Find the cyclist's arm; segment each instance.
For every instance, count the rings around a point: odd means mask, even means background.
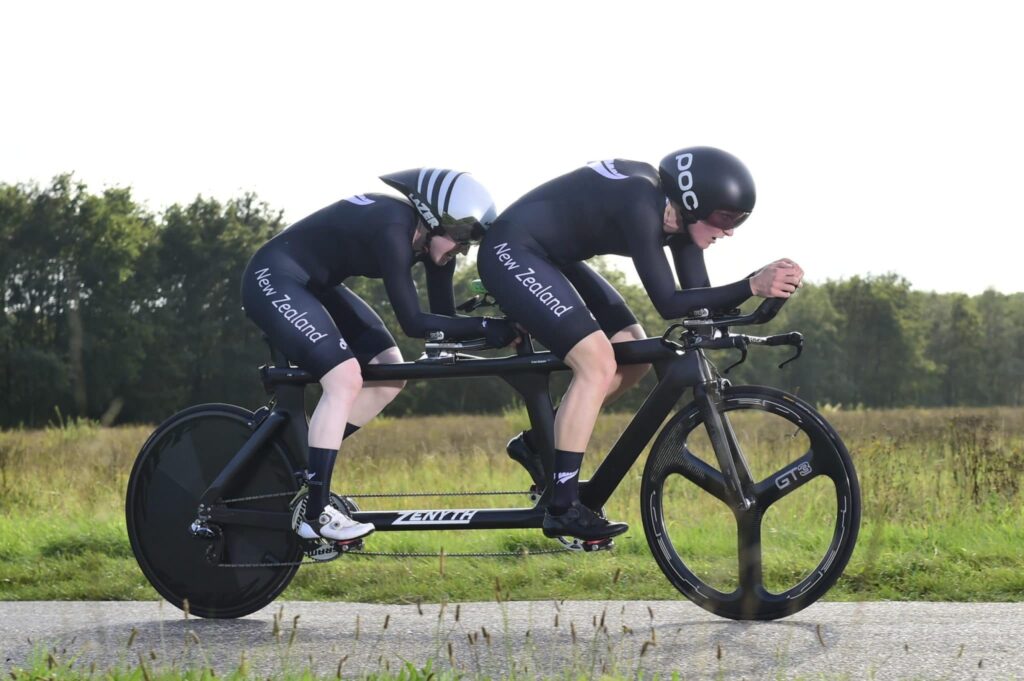
[[[742,280],[723,286],[691,286],[678,291],[665,253],[662,240],[662,214],[654,202],[637,202],[637,208],[632,216],[632,228],[627,230],[631,256],[642,283],[655,308],[664,319],[674,319],[686,316],[699,308],[726,309],[735,307],[751,296],[749,280]],[[682,262],[677,260],[677,266],[682,265],[679,276],[681,284],[706,283],[707,275],[702,252],[698,250],[696,254],[686,252]]]
[[[703,257],[703,252],[683,234],[675,234],[668,239],[668,243],[680,288],[684,290],[696,288],[705,288],[711,285]]]
[[[417,289],[411,271],[413,263],[409,244],[400,230],[395,230],[398,238],[382,239],[378,242],[378,252],[385,289],[403,333],[410,337],[425,338],[431,331],[442,331],[448,339],[484,337],[481,317],[456,317],[422,312],[420,307]]]
[[[681,289],[706,291],[715,302],[701,305],[711,310],[722,310],[736,308],[752,296],[749,280],[753,273],[733,284],[717,287],[711,286],[704,259],[704,251],[687,239],[674,240],[670,248]]]
[[[424,260],[428,298],[430,312],[439,315],[456,316],[455,303],[453,287],[453,277],[456,266],[456,259],[452,258],[445,266],[438,266],[428,259]]]

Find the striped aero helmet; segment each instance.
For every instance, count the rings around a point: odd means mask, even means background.
[[[428,168],[418,168],[382,175],[380,179],[407,197],[418,211],[429,229],[431,235],[446,235],[458,243],[474,243],[480,240],[497,215],[494,202],[486,188],[467,173],[448,169]]]

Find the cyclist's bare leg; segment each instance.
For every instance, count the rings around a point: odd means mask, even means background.
[[[313,447],[336,450],[342,442],[345,426],[362,387],[362,379],[360,367],[357,360],[353,358],[345,361],[336,366],[321,378],[320,382],[323,388],[323,393],[310,419],[309,432],[309,445]]]
[[[636,365],[626,365],[618,366],[608,394],[604,400],[603,405],[609,404],[636,385],[651,368],[650,364],[640,364]],[[610,338],[611,344],[644,339],[646,335],[642,327],[638,324],[633,324],[619,331]]]
[[[346,425],[362,387],[361,369],[357,360],[352,358],[336,366],[321,378],[323,393],[310,420],[309,433],[309,463],[307,473],[309,492],[305,513],[306,522],[300,524],[298,531],[301,536],[308,539],[320,536],[337,541],[357,539],[374,531],[373,525],[352,520],[341,510],[330,506],[330,485],[338,448],[342,443]]]
[[[602,404],[616,375],[616,367],[612,345],[602,332],[595,331],[577,343],[566,356],[565,363],[574,371],[571,383],[560,404],[555,421],[555,447],[564,451],[585,452]]]
[[[536,448],[533,431],[528,430],[513,438],[507,445],[510,457],[525,467],[538,487],[544,487],[542,467]],[[602,406],[612,402],[639,382],[649,369],[651,365],[626,365],[617,366],[606,396],[603,400]],[[611,344],[647,338],[643,328],[638,324],[633,324],[615,333],[609,340]],[[556,412],[556,423],[558,420],[558,412]]]
[[[627,525],[602,518],[580,503],[578,486],[582,460],[604,398],[608,395],[616,374],[616,365],[612,345],[603,332],[597,331],[587,336],[573,347],[565,358],[565,362],[573,371],[573,378],[555,417],[555,476],[552,482],[552,492],[542,525],[545,536],[573,536],[585,539],[608,539],[627,530]]]
[[[401,391],[406,386],[406,381],[365,381],[361,390],[351,409],[347,422],[359,427],[363,426],[383,410]],[[368,364],[391,364],[403,362],[403,358],[400,351],[397,347],[391,347],[376,355]]]

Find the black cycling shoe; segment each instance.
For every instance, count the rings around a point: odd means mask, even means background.
[[[531,449],[525,440],[525,433],[522,432],[507,443],[506,448],[509,457],[526,469],[538,491],[543,490],[545,486],[545,479],[543,465],[540,455]]]
[[[586,540],[606,539],[620,535],[628,530],[628,524],[620,522],[613,522],[599,516],[577,499],[564,513],[557,515],[551,515],[550,510],[545,512],[542,526],[544,535],[548,537],[570,536]]]

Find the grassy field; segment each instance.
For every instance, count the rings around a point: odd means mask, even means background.
[[[831,599],[1018,600],[1024,598],[1024,519],[1021,485],[1024,480],[1024,409],[829,412],[828,416],[845,440],[857,465],[863,491],[864,513],[859,544],[843,577],[827,596]],[[147,599],[156,597],[135,563],[124,531],[123,496],[132,461],[151,428],[129,427],[107,429],[83,422],[43,430],[0,432],[0,599]],[[642,461],[630,472],[605,509],[610,516],[632,524],[613,552],[508,558],[378,558],[349,556],[325,565],[302,568],[283,598],[390,602],[490,600],[497,589],[511,599],[672,599],[680,597],[657,568],[644,538],[637,505]],[[523,425],[522,413],[503,416],[382,419],[351,438],[343,449],[333,486],[338,492],[526,489],[527,477],[504,455],[503,442]],[[828,483],[821,478],[768,511],[764,532],[766,583],[783,586],[796,582],[812,556],[821,556],[834,510],[828,506]],[[673,504],[672,540],[684,546],[702,575],[725,588],[735,579],[735,529],[728,511],[681,484],[669,489]],[[366,545],[371,551],[444,552],[535,551],[556,546],[537,531],[376,533]],[[765,473],[789,454],[773,432],[756,432],[745,444]],[[627,415],[609,414],[601,418],[591,452],[606,451],[628,421]],[[437,507],[526,506],[526,496],[458,498]],[[363,508],[422,508],[436,505],[431,500],[363,501]],[[587,456],[582,477],[595,468],[599,457]],[[756,422],[742,432],[758,431]]]

